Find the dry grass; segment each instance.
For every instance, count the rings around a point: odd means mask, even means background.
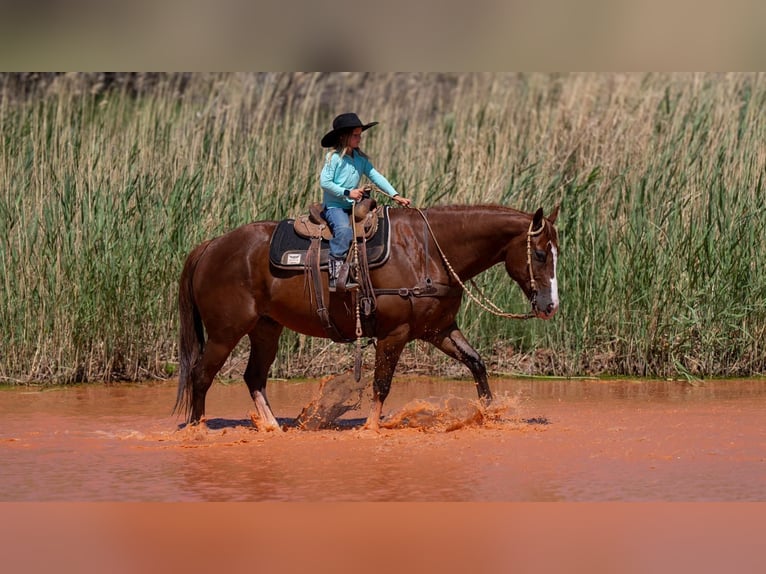
[[[766,322],[766,278],[763,264],[764,206],[766,76],[755,74],[282,74],[153,75],[150,82],[97,89],[77,76],[58,77],[39,92],[20,98],[0,81],[0,264],[0,322],[3,332],[0,381],[135,379],[173,374],[176,348],[175,287],[185,255],[197,242],[249,221],[293,216],[320,196],[316,180],[323,154],[318,141],[337,112],[350,109],[382,124],[366,133],[364,145],[380,169],[416,204],[497,202],[528,210],[562,204],[560,277],[562,310],[553,322],[506,323],[467,305],[459,320],[466,333],[498,369],[569,376],[589,372],[665,376],[746,375],[765,371],[762,343]],[[285,334],[274,376],[322,372],[339,365],[335,345]],[[502,306],[519,311],[525,304],[500,269],[484,274],[481,287]],[[402,365],[414,369],[454,369],[436,353],[412,344]],[[235,373],[241,351],[227,368]]]

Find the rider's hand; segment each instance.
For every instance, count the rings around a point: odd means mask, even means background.
[[[397,195],[393,197],[393,199],[397,204],[405,207],[409,207],[411,200],[407,198],[405,198],[400,195]]]
[[[363,197],[364,192],[362,188],[356,188],[349,191],[349,198],[353,199],[354,201],[358,201],[362,199]]]

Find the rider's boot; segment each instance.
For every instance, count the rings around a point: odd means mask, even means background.
[[[328,284],[330,292],[335,292],[336,290],[339,271],[343,262],[340,260],[330,257],[328,261]]]

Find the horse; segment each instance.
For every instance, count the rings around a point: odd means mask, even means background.
[[[530,316],[549,320],[559,308],[557,279],[558,235],[554,225],[560,208],[558,204],[546,219],[542,207],[533,214],[499,205],[443,205],[424,209],[404,208],[390,209],[390,255],[383,265],[369,271],[376,295],[374,330],[375,352],[372,405],[363,428],[378,431],[384,402],[389,393],[395,368],[407,342],[422,339],[466,366],[472,374],[480,401],[488,405],[492,400],[485,363],[460,330],[456,320],[466,289],[465,282],[502,261],[509,276],[518,284],[531,306]],[[264,430],[280,430],[265,393],[269,370],[277,354],[279,338],[284,328],[312,337],[329,337],[320,319],[304,272],[278,270],[269,261],[270,239],[279,221],[255,221],[200,244],[188,254],[179,281],[179,382],[174,412],[184,412],[189,425],[199,424],[205,416],[205,395],[233,349],[245,335],[250,339],[250,352],[244,378]],[[353,341],[357,325],[348,294],[330,296],[328,308],[339,332]],[[326,273],[322,273],[325,301],[328,295]],[[423,288],[424,277],[430,289]]]

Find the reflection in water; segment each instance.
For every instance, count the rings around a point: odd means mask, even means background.
[[[174,401],[175,384],[84,386],[44,390],[16,389],[0,391],[0,447],[3,461],[0,500],[297,501],[441,501],[766,500],[766,432],[762,424],[766,395],[766,381],[714,381],[694,386],[670,381],[504,380],[491,382],[497,399],[490,410],[478,410],[473,384],[463,380],[396,379],[386,405],[387,421],[379,434],[361,430],[369,399],[356,411],[348,413],[334,430],[302,431],[294,427],[295,418],[312,398],[318,382],[270,382],[268,391],[271,404],[286,432],[260,433],[252,427],[248,414],[251,407],[245,384],[215,384],[209,393],[207,426],[187,427],[168,413]]]

